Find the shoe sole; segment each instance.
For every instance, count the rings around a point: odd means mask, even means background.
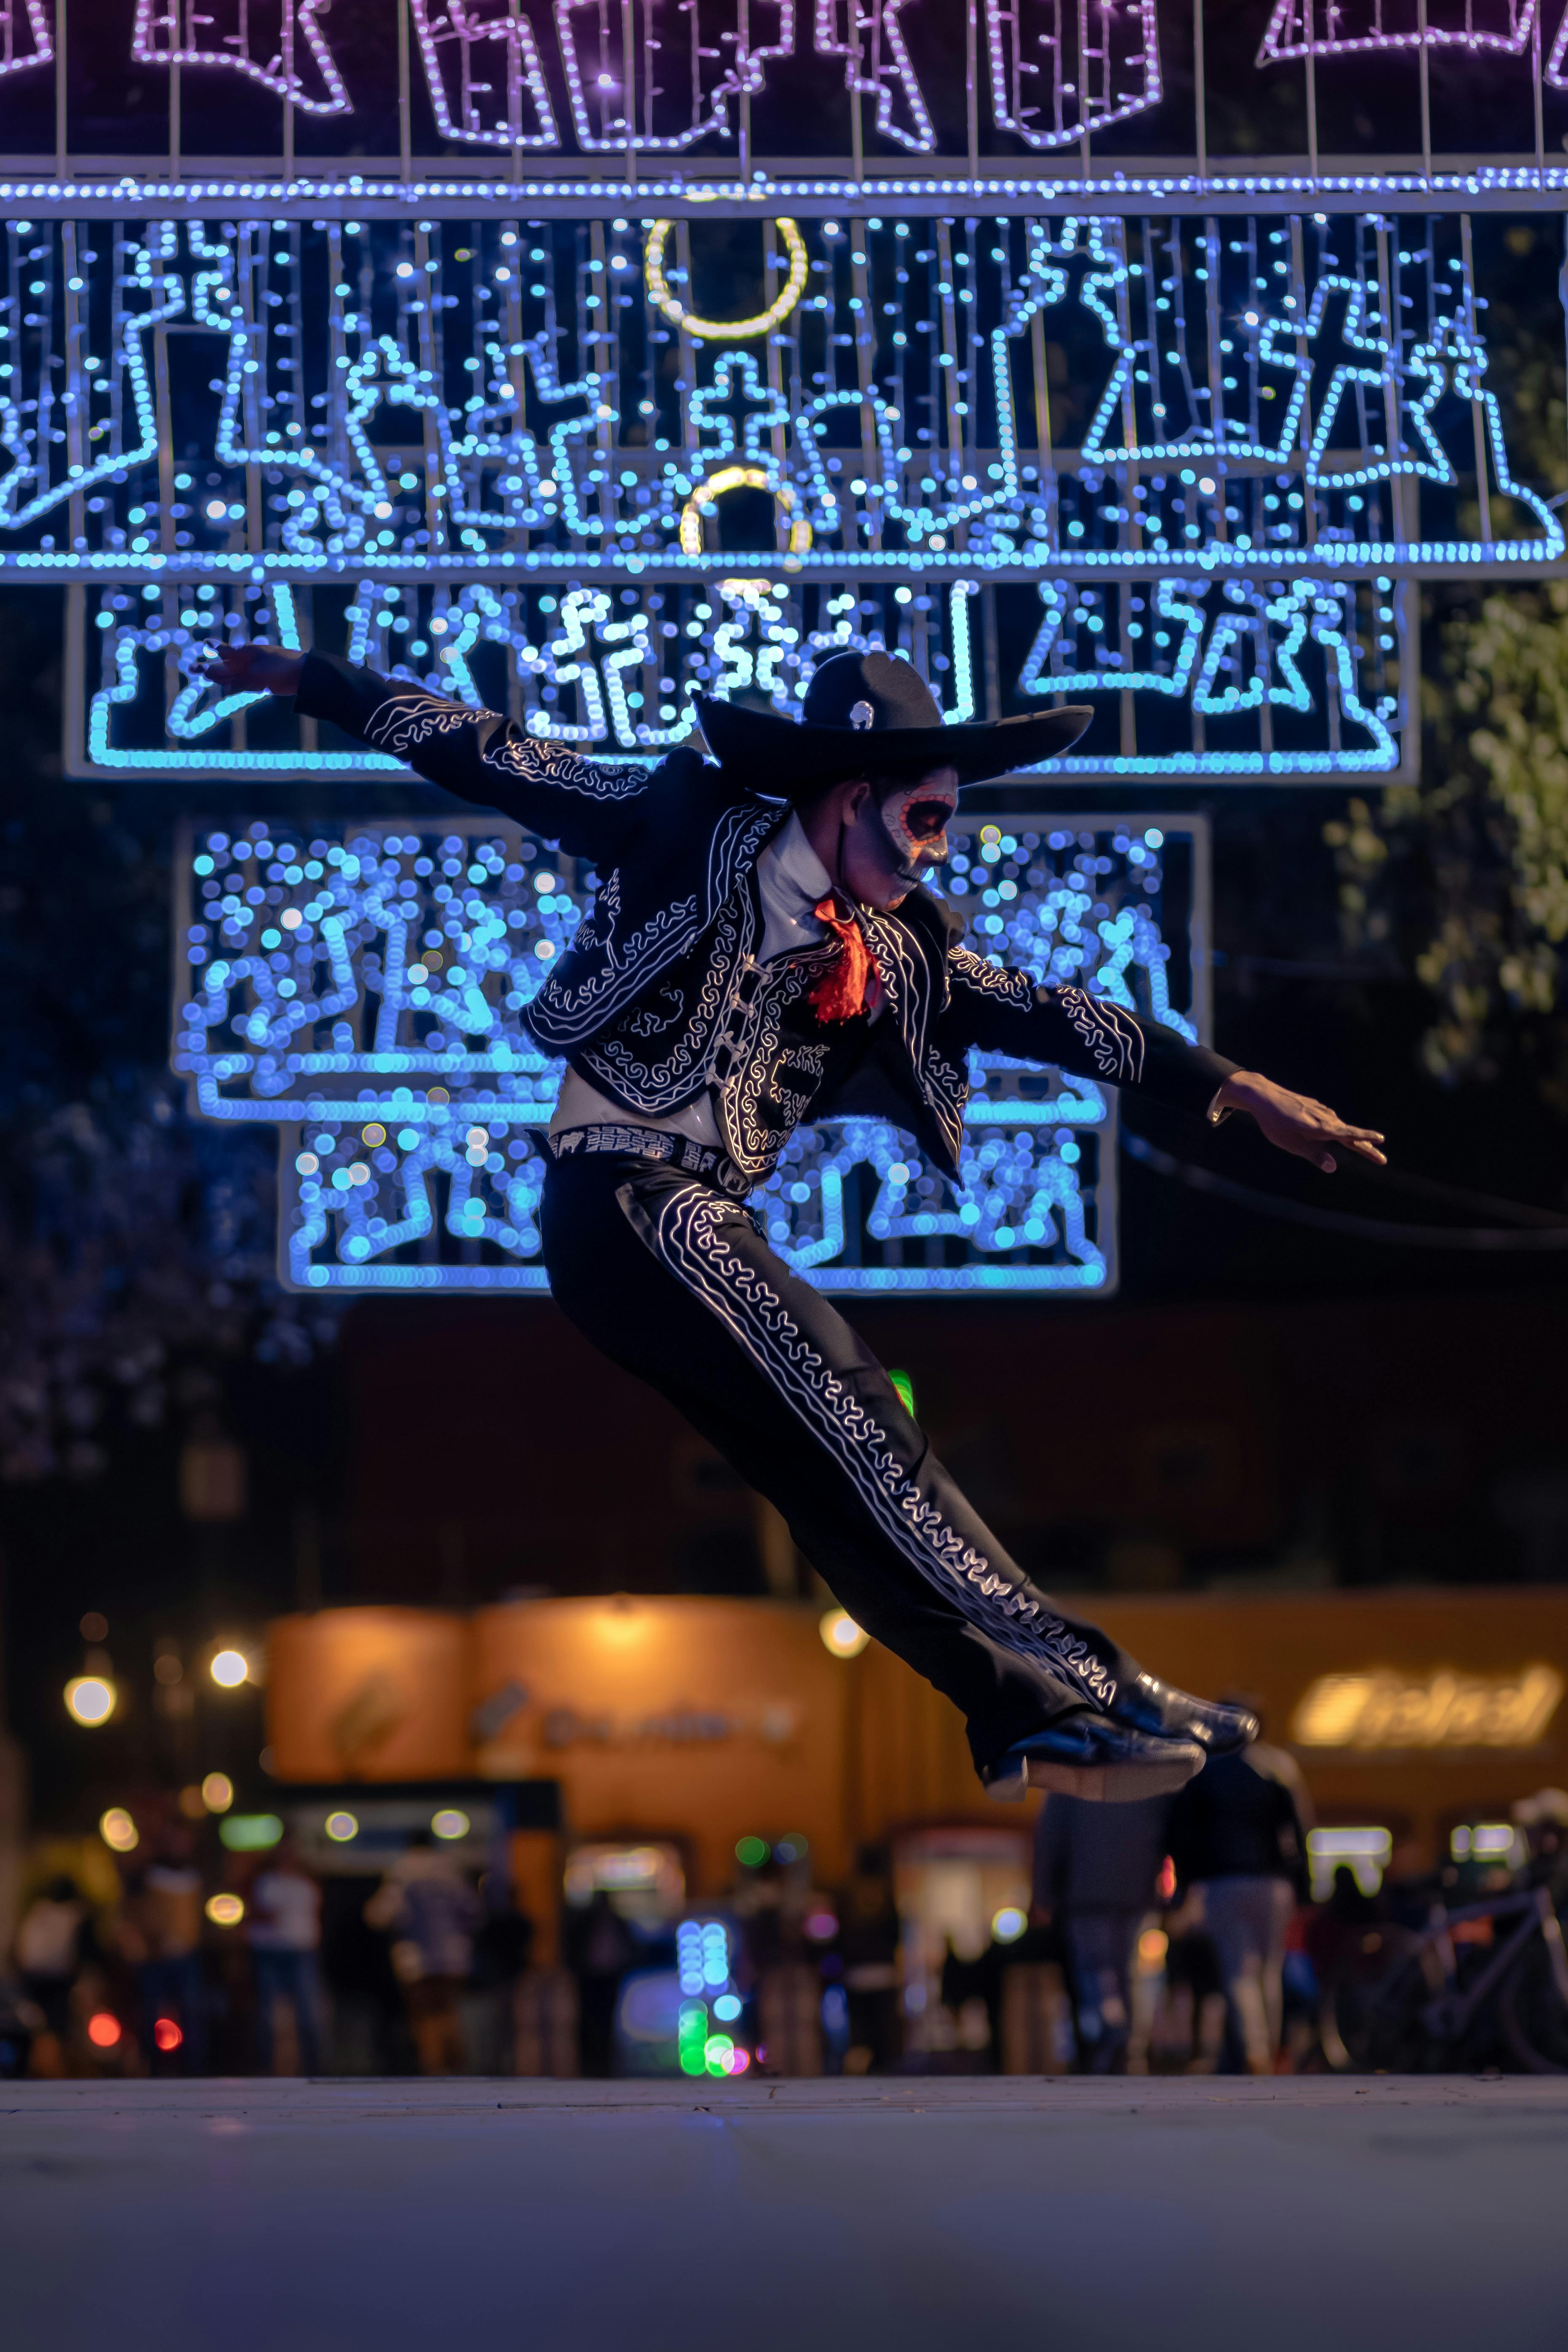
[[[1174,1747],[1169,1758],[1154,1761],[1096,1766],[1075,1766],[1038,1756],[1018,1759],[1020,1769],[1015,1777],[988,1784],[988,1794],[998,1802],[1020,1802],[1030,1788],[1069,1795],[1089,1802],[1131,1802],[1175,1792],[1200,1771],[1207,1759],[1203,1749],[1185,1744]]]

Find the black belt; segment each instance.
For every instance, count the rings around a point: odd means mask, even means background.
[[[557,1160],[579,1154],[630,1155],[668,1164],[687,1173],[706,1177],[734,1198],[744,1199],[753,1191],[756,1180],[744,1174],[721,1149],[671,1131],[632,1125],[599,1124],[563,1130],[546,1137],[548,1148]]]

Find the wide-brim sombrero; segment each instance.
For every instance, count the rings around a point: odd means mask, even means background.
[[[945,724],[931,690],[909,661],[879,651],[844,651],[821,662],[806,688],[801,720],[709,697],[695,698],[698,716],[710,751],[756,791],[800,799],[858,773],[916,774],[949,766],[967,783],[1031,766],[1066,751],[1086,730],[1094,714],[1090,707],[1071,705],[994,721]]]

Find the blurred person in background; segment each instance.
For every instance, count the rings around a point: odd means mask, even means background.
[[[1167,1832],[1181,1895],[1212,1940],[1226,2000],[1226,2032],[1218,2071],[1271,2074],[1280,2041],[1283,2006],[1283,1968],[1287,1933],[1296,1904],[1307,1900],[1305,1793],[1294,1760],[1258,1739],[1237,1755],[1213,1758],[1172,1802]]]
[[[432,2075],[461,2072],[462,2053],[458,2000],[471,1973],[475,1934],[480,1920],[479,1898],[453,1857],[438,1850],[430,1831],[416,1832],[406,1849],[365,1906],[364,1916],[371,1926],[393,1930],[392,1962],[403,1990],[419,2073]]]
[[[1037,1916],[1055,1922],[1060,1929],[1074,2002],[1079,2066],[1088,2073],[1117,2074],[1126,2072],[1133,2023],[1132,1976],[1139,1931],[1156,1901],[1157,1884],[1165,1856],[1170,1799],[1156,1797],[1119,1804],[1096,1804],[1068,1795],[1048,1795],[1036,1824],[1033,1901]]]
[[[534,1939],[534,1922],[518,1905],[514,1885],[506,1873],[491,1872],[481,1881],[479,1894],[483,1914],[474,1942],[467,2011],[473,2065],[483,2075],[515,2073],[515,1997],[517,1985],[528,1968]]]
[[[293,1840],[286,1835],[251,1885],[247,1928],[256,2001],[257,2057],[260,2073],[270,2075],[276,2063],[276,2011],[280,2002],[291,2011],[301,2072],[309,2075],[321,2072],[320,1948],[321,1898],[318,1884],[300,1864]]]
[[[598,1887],[584,1910],[566,1914],[566,1961],[578,1981],[580,2068],[584,2077],[608,2077],[614,2071],[614,2031],[617,2000],[623,1979],[637,1959],[636,1939],[605,1888]]]
[[[206,2011],[202,1955],[203,1879],[195,1863],[192,1833],[183,1822],[166,1823],[153,1838],[148,1862],[130,1879],[118,1927],[121,1949],[136,1976],[142,2017],[142,2042],[150,2063],[178,2051],[179,2071],[195,2074],[206,2071]],[[169,2039],[169,2027],[176,2029],[178,2039]]]
[[[1549,1890],[1554,1909],[1560,1912],[1568,1906],[1568,1790],[1549,1787],[1512,1805],[1511,1821],[1524,1832],[1529,1853],[1519,1874],[1519,1884],[1528,1887],[1543,1886]]]
[[[15,1960],[23,1996],[41,2012],[42,2030],[35,2036],[28,2063],[34,2073],[63,2074],[69,2032],[71,1997],[83,1966],[89,1908],[71,1876],[61,1872],[51,1878],[35,1895],[23,1914],[15,1940]]]
[[[856,1872],[841,1892],[837,1908],[840,1925],[839,1948],[847,2010],[848,2044],[843,2071],[851,2074],[889,2070],[900,2055],[899,1954],[901,1928],[885,1847],[863,1845],[858,1855]]]

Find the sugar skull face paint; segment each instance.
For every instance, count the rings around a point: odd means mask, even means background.
[[[879,803],[882,821],[900,862],[900,875],[912,884],[918,882],[923,870],[942,862],[948,853],[945,827],[958,807],[959,787],[955,770],[945,767],[888,792]]]

